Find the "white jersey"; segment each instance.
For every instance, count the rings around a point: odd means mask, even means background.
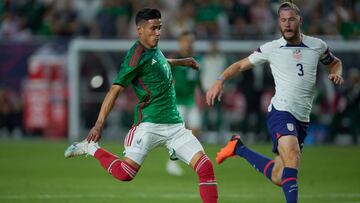
[[[277,110],[290,112],[297,120],[304,122],[309,122],[309,119],[313,101],[315,94],[315,88],[317,69],[319,61],[326,65],[330,64],[334,59],[325,42],[320,39],[308,36],[302,34],[302,43],[299,45],[288,45],[285,39],[281,38],[264,44],[248,57],[250,61],[253,65],[259,65],[266,62],[269,62],[274,80],[275,84],[275,94],[271,100],[269,109],[270,111],[272,104]]]

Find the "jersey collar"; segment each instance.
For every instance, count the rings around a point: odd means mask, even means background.
[[[139,45],[143,47],[145,51],[150,50],[154,50],[158,49],[158,46],[157,46],[153,48],[147,48],[141,43],[139,39],[137,41],[138,44],[141,44]]]
[[[301,33],[301,39],[302,39],[300,44],[296,45],[292,45],[287,43],[287,42],[284,38],[283,36],[280,41],[281,41],[281,45],[280,48],[287,47],[304,47],[309,48],[308,46],[303,43],[305,37],[306,37],[305,35]]]

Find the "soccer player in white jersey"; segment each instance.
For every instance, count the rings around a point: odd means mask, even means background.
[[[280,5],[278,12],[278,19],[280,30],[282,34],[281,38],[264,44],[248,57],[232,64],[223,72],[213,86],[207,93],[206,97],[208,105],[213,105],[216,98],[220,101],[224,82],[230,79],[239,73],[261,64],[268,62],[270,65],[275,84],[275,93],[268,108],[267,123],[268,130],[273,142],[273,152],[277,154],[273,160],[251,150],[242,143],[239,135],[234,135],[225,147],[221,149],[216,158],[216,162],[220,164],[229,157],[236,155],[244,158],[257,170],[262,173],[275,184],[282,187],[287,203],[295,203],[298,199],[298,193],[297,176],[300,159],[301,151],[309,121],[309,117],[315,92],[314,93],[318,63],[320,62],[328,67],[329,74],[328,78],[337,85],[343,84],[342,71],[342,62],[332,54],[324,41],[320,39],[308,36],[301,33],[300,28],[302,21],[299,8],[291,2],[285,2]]]

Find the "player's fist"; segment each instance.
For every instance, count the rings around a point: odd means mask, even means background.
[[[341,75],[336,74],[332,73],[333,74],[329,74],[328,78],[332,81],[337,85],[340,85],[344,83],[344,81]]]
[[[92,129],[91,127],[90,133],[89,131],[87,138],[85,139],[89,142],[93,141],[96,142],[100,140],[101,138],[102,128],[100,128],[96,126],[95,125]]]
[[[200,66],[199,65],[197,61],[192,57],[187,57],[189,58],[184,58],[183,61],[185,66],[188,66],[196,70],[198,70]]]

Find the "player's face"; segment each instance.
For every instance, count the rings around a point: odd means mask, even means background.
[[[161,19],[149,19],[151,20],[144,21],[139,24],[141,25],[138,25],[138,33],[140,41],[146,48],[153,48],[157,46],[158,42],[160,39],[162,23],[161,24]]]
[[[182,36],[179,40],[180,49],[183,51],[188,52],[188,53],[192,51],[193,44],[194,40],[194,37],[191,35],[184,35],[186,36]]]
[[[301,17],[298,15],[297,15],[295,11],[291,10],[281,10],[279,14],[279,24],[280,30],[284,39],[291,42],[291,41],[295,41],[299,39],[300,39],[300,31]]]

